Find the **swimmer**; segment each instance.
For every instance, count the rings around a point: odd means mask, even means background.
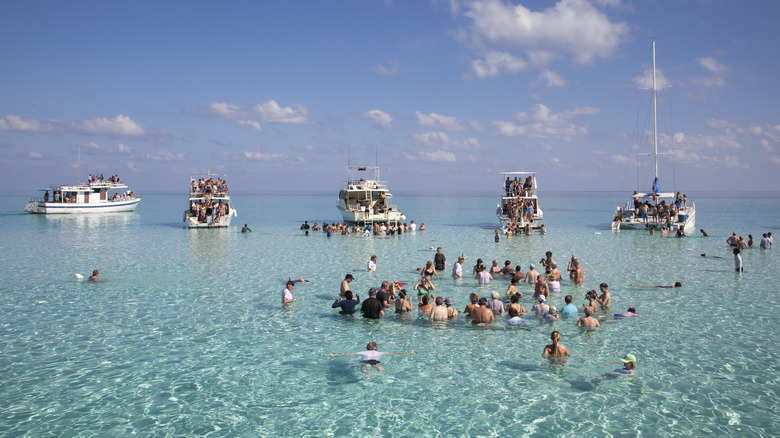
[[[241,231],[243,233],[252,232],[252,231],[248,226],[246,223],[242,228]]]
[[[585,307],[584,311],[585,313],[585,317],[579,319],[576,324],[577,327],[583,327],[587,329],[595,329],[600,327],[600,324],[597,318],[592,317],[593,312],[591,307]]]
[[[417,353],[417,351],[403,352],[379,352],[378,347],[376,342],[369,342],[366,347],[365,351],[354,353],[350,353],[330,354],[325,357],[332,357],[348,355],[361,355],[361,371],[365,374],[366,378],[369,378],[368,369],[370,367],[374,367],[380,372],[384,372],[385,370],[384,366],[380,363],[379,359],[384,355],[389,354],[412,354]]]
[[[700,230],[700,231],[703,237],[707,237],[708,235],[708,234],[705,230],[701,229]]]
[[[557,331],[552,331],[551,336],[552,344],[545,346],[543,352],[543,357],[559,358],[566,356],[571,356],[567,348],[559,343],[561,339],[561,334]]]
[[[636,364],[636,357],[632,354],[629,353],[624,356],[620,361],[621,362],[605,361],[611,363],[621,363],[625,366],[623,368],[615,370],[607,375],[612,376],[632,376],[635,374]]]
[[[712,256],[706,255],[704,252],[703,254],[702,252],[701,257],[710,258],[722,258],[724,257],[716,256]]]
[[[627,312],[612,315],[617,318],[634,317],[640,317],[643,315],[638,315],[636,312],[635,308],[633,306],[628,308]]]
[[[88,277],[88,278],[89,281],[98,282],[102,280],[98,278],[99,272],[98,270],[93,270],[92,276]]]
[[[631,287],[638,288],[677,288],[682,287],[682,286],[681,282],[677,281],[679,282],[675,282],[675,284],[670,286],[647,286],[631,284]]]

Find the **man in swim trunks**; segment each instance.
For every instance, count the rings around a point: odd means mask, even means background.
[[[535,283],[539,280],[540,276],[539,272],[535,270],[535,265],[531,264],[528,271],[525,276],[525,281],[528,283]]]
[[[440,296],[435,298],[435,307],[430,311],[429,315],[431,320],[448,320],[448,313],[447,308],[444,304],[444,298]]]
[[[577,327],[581,327],[591,329],[599,328],[600,326],[598,319],[592,316],[592,309],[589,307],[585,307],[584,312],[585,310],[585,317],[579,319],[576,324]]]
[[[726,241],[726,243],[730,246],[737,246],[739,241],[738,236],[737,238],[736,232],[733,232],[732,236],[729,237]]]
[[[471,313],[472,317],[472,324],[478,324],[483,323],[487,325],[493,322],[494,318],[493,311],[487,308],[487,298],[481,297],[478,301],[479,307],[475,308]]]
[[[573,282],[578,284],[582,284],[584,277],[584,271],[580,264],[578,259],[573,256],[570,262],[568,269],[570,272],[570,278]]]
[[[601,310],[608,310],[611,306],[611,295],[608,289],[608,285],[605,283],[601,283],[599,287],[602,293],[596,300],[601,306]]]
[[[376,342],[369,342],[366,347],[366,350],[361,352],[353,353],[330,354],[325,357],[331,357],[349,355],[361,355],[361,371],[365,374],[367,378],[369,377],[368,370],[369,367],[374,367],[380,372],[384,372],[385,368],[381,364],[379,360],[383,355],[390,354],[413,354],[418,351],[402,352],[379,352]]]
[[[340,288],[340,293],[339,297],[342,298],[346,297],[346,292],[351,290],[350,289],[349,283],[353,280],[353,278],[352,274],[346,274],[345,278],[342,282]]]

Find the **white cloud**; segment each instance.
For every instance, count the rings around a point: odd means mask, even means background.
[[[553,71],[549,70],[544,70],[537,76],[537,81],[533,83],[534,86],[542,88],[562,88],[568,85],[568,81],[564,77],[557,73]]]
[[[144,129],[128,117],[121,114],[111,119],[101,118],[69,122],[65,123],[56,119],[42,120],[26,118],[10,114],[0,120],[0,130],[50,134],[62,134],[67,133],[89,135],[128,136],[134,137],[144,135]]]
[[[381,128],[385,129],[389,129],[393,128],[393,118],[389,114],[384,112],[380,110],[371,110],[361,114],[362,117],[372,120]]]
[[[422,151],[414,153],[405,153],[406,159],[411,160],[417,161],[436,162],[455,162],[456,158],[455,154],[451,152],[440,150],[432,152],[428,152]]]
[[[631,79],[636,88],[643,89],[652,90],[653,76],[652,69],[647,69],[642,73]],[[657,67],[656,70],[656,90],[659,90],[671,87],[671,81],[664,76],[663,70]]]
[[[264,152],[258,149],[254,151],[243,151],[242,153],[245,159],[252,161],[261,161],[265,162],[274,161],[278,161],[287,158],[285,155]]]
[[[35,159],[39,159],[43,158],[43,155],[39,152],[32,151],[28,151],[25,155],[26,158]]]
[[[295,105],[287,107],[282,107],[274,100],[269,100],[261,104],[251,107],[247,105],[238,105],[221,102],[212,102],[205,107],[210,114],[232,120],[240,126],[247,127],[257,132],[263,132],[260,123],[297,124],[307,124],[311,123],[309,116],[309,110],[305,107],[301,105]]]
[[[400,71],[400,65],[398,61],[392,60],[387,66],[379,64],[370,69],[377,74],[387,76],[397,75]]]
[[[415,116],[417,123],[423,126],[429,126],[437,129],[441,129],[453,131],[460,131],[466,129],[466,124],[454,117],[441,115],[434,113],[424,114],[417,110]]]
[[[521,58],[504,52],[491,51],[482,59],[476,59],[471,62],[472,72],[471,76],[478,78],[495,77],[504,74],[513,74],[528,68],[527,62]]]
[[[541,165],[545,168],[554,168],[561,169],[569,167],[569,166],[562,162],[559,158],[555,157],[548,158],[550,159],[540,161]]]
[[[186,157],[184,153],[173,153],[166,151],[158,151],[153,154],[149,153],[140,158],[146,161],[165,162],[169,162],[184,161]]]
[[[775,155],[771,155],[769,160],[771,163],[776,165],[780,166],[780,156]]]
[[[584,125],[578,125],[571,121],[580,116],[598,114],[600,110],[590,107],[575,108],[555,113],[543,104],[537,104],[531,107],[531,113],[522,112],[515,115],[516,122],[499,121],[493,122],[500,135],[558,139],[569,141],[577,137],[584,137],[588,132],[588,127]]]
[[[115,155],[129,155],[133,152],[132,148],[121,143],[117,144],[117,148],[110,148],[102,147],[94,142],[86,142],[79,144],[81,151],[87,154]]]
[[[472,62],[475,77],[493,76],[505,72],[511,72],[530,67],[544,68],[562,55],[568,56],[574,64],[591,64],[599,59],[611,57],[620,45],[630,37],[628,24],[624,22],[613,22],[603,13],[586,0],[561,0],[551,7],[534,12],[522,5],[515,5],[498,0],[477,0],[467,4],[463,15],[471,20],[470,26],[455,33],[456,38],[463,43],[488,55],[485,59]],[[523,53],[528,61],[523,61],[520,55],[508,53],[512,50]]]
[[[423,147],[430,147],[445,150],[488,150],[489,148],[479,143],[478,139],[472,137],[460,140],[456,139],[451,139],[448,134],[440,131],[435,132],[412,134],[412,142],[417,145]]]
[[[690,77],[688,79],[690,84],[696,87],[702,88],[719,87],[723,87],[727,85],[725,77],[729,69],[724,65],[712,58],[697,58],[696,62],[707,71],[708,75],[704,76]]]
[[[750,168],[750,165],[747,163],[740,163],[736,156],[726,156],[723,160],[724,164],[729,168],[736,169],[741,169],[745,170]]]

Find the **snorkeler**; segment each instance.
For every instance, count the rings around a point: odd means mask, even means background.
[[[638,288],[675,288],[682,287],[682,286],[681,282],[677,281],[679,282],[675,282],[675,284],[670,286],[647,286],[631,284],[631,287]]]
[[[413,354],[418,351],[402,352],[379,352],[378,347],[376,342],[369,342],[366,347],[367,350],[355,353],[350,353],[330,354],[325,357],[331,357],[349,355],[361,355],[361,370],[369,379],[368,368],[370,367],[374,367],[380,372],[384,372],[385,370],[384,366],[380,363],[379,359],[386,354]]]

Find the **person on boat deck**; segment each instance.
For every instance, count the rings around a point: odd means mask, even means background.
[[[48,202],[49,200],[49,193],[50,192],[46,191],[44,197],[44,202]]]

